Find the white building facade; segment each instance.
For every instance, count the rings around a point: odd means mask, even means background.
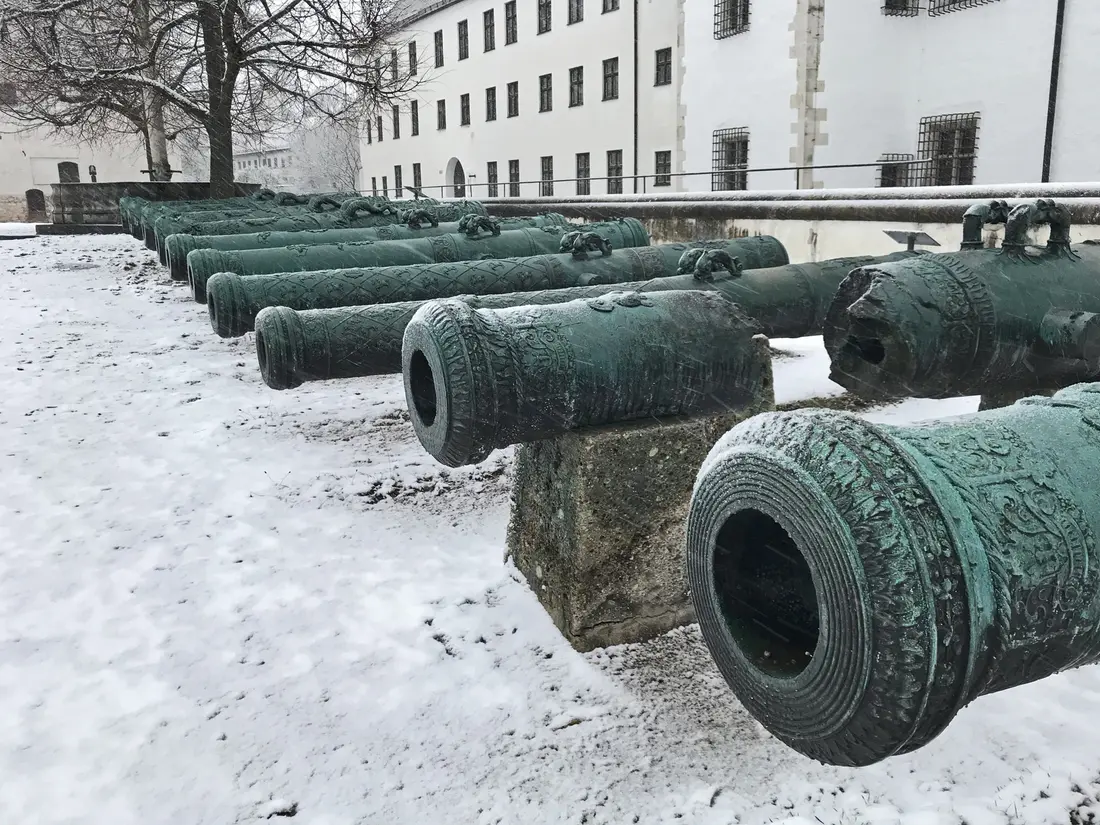
[[[409,40],[391,55],[403,71],[416,64],[420,82],[407,102],[372,117],[362,139],[363,189],[408,198],[407,185],[422,188],[427,196],[491,197],[676,191],[682,186],[676,173],[683,168],[682,119],[679,97],[682,47],[682,0],[440,0],[420,3],[405,28]]]
[[[1100,180],[1100,113],[1093,87],[1100,65],[1100,2],[1089,0],[844,0],[686,0],[684,14],[685,68],[681,95],[685,113],[684,164],[689,171],[710,170],[711,175],[688,178],[691,190],[825,188],[888,185],[978,184]],[[865,163],[865,168],[820,168]]]

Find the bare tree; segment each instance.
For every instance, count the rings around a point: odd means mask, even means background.
[[[106,93],[140,101],[146,131],[154,145],[173,119],[202,128],[208,145],[211,192],[216,197],[230,194],[233,180],[233,133],[260,134],[274,124],[309,117],[349,123],[407,96],[417,83],[419,72],[395,58],[401,38],[402,0],[149,0],[57,0],[42,6],[40,0],[0,0],[0,41],[0,71],[17,77],[21,67],[33,66],[57,77],[57,85],[94,95]]]
[[[310,127],[301,129],[291,143],[299,186],[306,191],[352,191],[358,189],[361,169],[361,140],[359,130],[354,123],[323,121]]]

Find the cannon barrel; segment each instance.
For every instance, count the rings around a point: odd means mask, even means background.
[[[268,232],[215,236],[176,234],[165,237],[164,247],[172,280],[187,280],[187,255],[195,249],[210,249],[224,251],[267,249],[299,245],[314,245],[336,243],[349,243],[371,240],[399,240],[449,234],[491,226],[498,232],[524,228],[551,226],[569,226],[569,220],[555,212],[528,218],[508,218],[500,219],[474,215],[482,223],[455,221],[431,224],[422,214],[411,214],[407,223],[386,225],[370,228],[339,228],[307,230],[294,232]]]
[[[582,250],[553,255],[379,268],[247,276],[225,273],[215,274],[207,284],[207,303],[212,326],[221,337],[238,337],[253,329],[257,313],[265,307],[280,306],[301,310],[427,300],[473,293],[487,294],[567,288],[582,285],[620,283],[675,275],[682,254],[689,249],[712,249],[726,252],[759,267],[787,263],[787,252],[775,237],[761,236],[724,241],[708,241],[622,249],[592,255]]]
[[[996,410],[912,426],[876,426],[850,414],[807,410],[759,415],[733,428],[716,444],[699,472],[689,510],[686,551],[688,584],[705,641],[722,674],[747,711],[788,746],[820,762],[858,767],[921,748],[941,733],[962,707],[980,696],[1040,679],[1056,672],[1100,660],[1100,566],[1097,562],[1100,498],[1095,469],[1100,463],[1100,384],[1086,384]]]
[[[1052,224],[1051,242],[1043,249],[1026,246],[1020,235],[1030,205],[1024,204],[1009,215],[1002,249],[971,249],[856,269],[841,283],[827,315],[823,338],[832,362],[831,379],[855,393],[871,398],[944,397],[978,394],[996,390],[1026,393],[1060,388],[1100,375],[1100,245],[1089,242],[1070,246],[1066,230]]]
[[[703,414],[742,406],[756,396],[768,370],[767,341],[736,305],[711,292],[679,291],[647,294],[620,292],[593,299],[539,307],[528,306],[497,310],[476,310],[456,298],[430,302],[418,311],[406,329],[402,349],[402,368],[407,404],[415,433],[428,452],[444,465],[457,466],[482,462],[495,448],[552,437],[575,429],[646,418]]]
[[[425,300],[374,305],[298,311],[285,307],[269,307],[258,313],[255,323],[258,360],[262,377],[268,386],[279,391],[298,387],[304,382],[397,373],[401,371],[401,344],[405,328]],[[757,322],[766,336],[784,338],[820,334],[822,319],[837,286],[850,269],[875,261],[900,260],[921,253],[900,252],[878,258],[867,256],[745,271],[736,276],[727,273],[708,281],[691,274],[628,283],[490,295],[457,295],[474,309],[498,309],[529,305],[547,305],[602,296],[617,291],[649,292],[692,289],[715,292],[732,301]]]
[[[364,241],[349,243],[302,245],[272,249],[258,249],[227,252],[209,249],[194,250],[187,257],[188,278],[195,301],[206,303],[206,283],[212,275],[222,272],[250,275],[369,268],[470,260],[527,257],[558,252],[568,229],[560,225],[537,228],[517,229],[495,235],[487,233],[472,237],[462,233],[389,241]],[[597,234],[615,249],[649,245],[649,235],[639,220],[629,219],[576,226],[575,231]]]
[[[251,203],[258,201],[274,199],[276,193],[268,189],[261,189],[248,195],[217,199],[207,199],[180,201],[171,200],[163,201],[134,196],[125,196],[119,200],[120,215],[123,223],[134,237],[140,240],[144,238],[143,219],[146,214],[155,211],[162,215],[164,209],[211,208],[219,208]]]

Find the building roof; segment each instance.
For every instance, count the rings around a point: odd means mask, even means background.
[[[465,0],[404,0],[401,4],[402,25],[407,25],[429,16],[448,7],[458,4]]]

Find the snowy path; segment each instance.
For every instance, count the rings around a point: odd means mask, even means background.
[[[397,378],[313,385],[293,393],[272,393],[258,380],[251,340],[220,341],[182,287],[164,283],[150,253],[126,236],[9,241],[0,247],[0,363],[8,374],[0,407],[0,698],[0,822],[136,825],[250,822],[281,810],[306,823],[632,822],[761,823],[789,817],[832,823],[1062,823],[1083,792],[1100,791],[1100,739],[1088,731],[1100,710],[1100,670],[1092,667],[978,702],[925,751],[858,772],[818,767],[774,742],[738,708],[691,628],[647,644],[577,655],[562,641],[528,589],[501,563],[509,471],[506,453],[474,471],[444,471],[421,451],[402,415],[403,398]],[[955,404],[919,406],[922,416],[955,411]],[[905,420],[898,409],[876,416]]]

